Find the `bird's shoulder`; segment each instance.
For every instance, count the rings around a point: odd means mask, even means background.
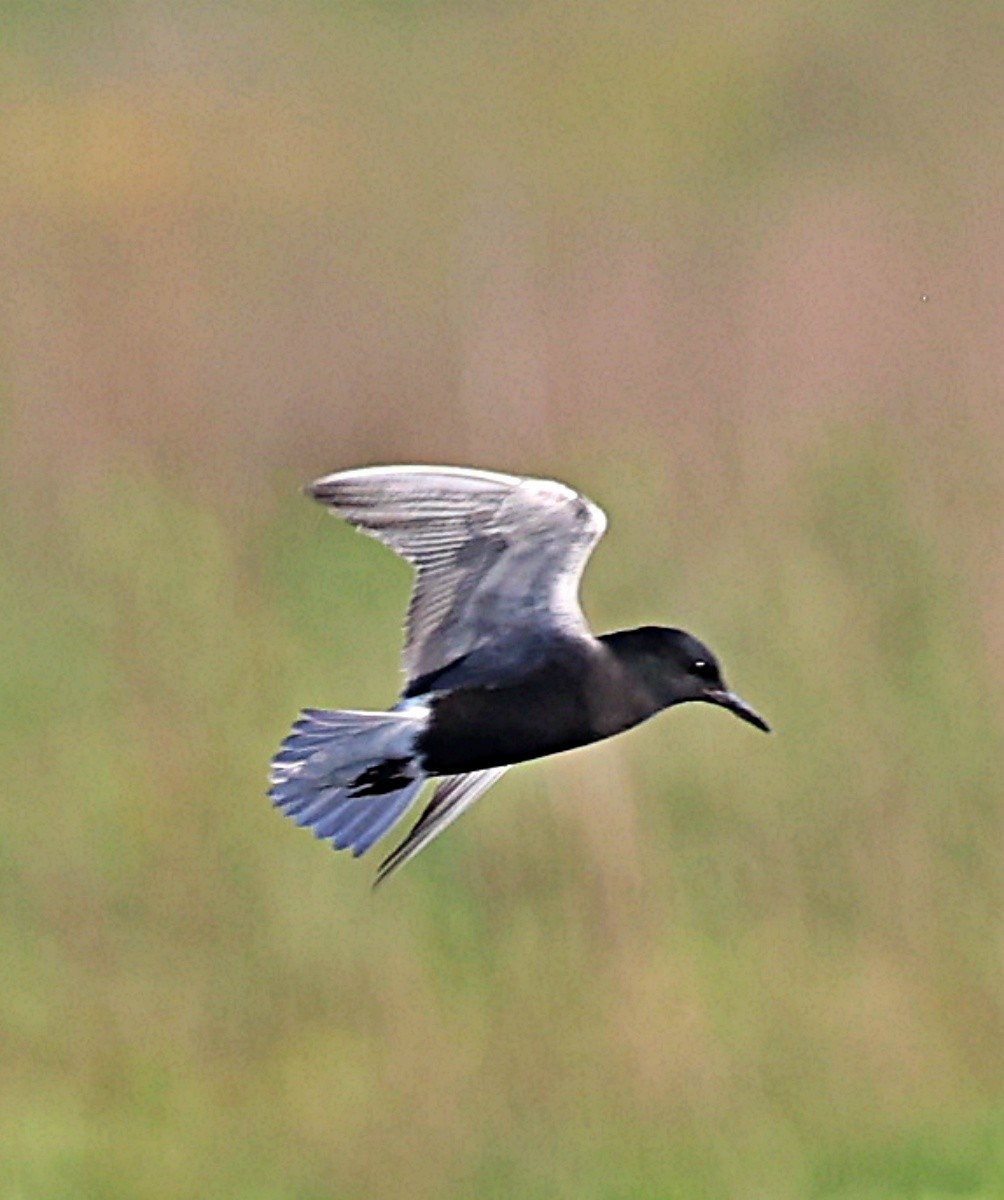
[[[511,630],[509,636],[493,639],[441,668],[417,678],[409,683],[404,698],[470,689],[497,689],[513,687],[546,672],[563,675],[578,668],[584,670],[603,650],[595,640],[557,628],[530,627]]]

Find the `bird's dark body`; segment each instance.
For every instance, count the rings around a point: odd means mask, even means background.
[[[460,687],[431,697],[432,718],[418,745],[425,771],[437,775],[459,774],[530,760],[595,742],[628,728],[658,711],[659,704],[625,672],[624,665],[602,642],[568,638],[565,642],[557,638],[547,654],[529,671],[500,685]]]

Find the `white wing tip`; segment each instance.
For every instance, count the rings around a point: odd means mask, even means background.
[[[607,517],[600,507],[568,485],[553,479],[530,476],[520,476],[478,468],[447,465],[413,464],[377,465],[344,470],[321,476],[303,488],[304,493],[321,502],[325,500],[324,492],[336,486],[397,481],[403,483],[412,480],[417,484],[424,480],[432,481],[438,478],[485,485],[510,491],[519,488],[528,489],[567,501],[581,501],[588,506],[598,537],[606,531]]]
[[[305,493],[312,494],[318,489],[334,484],[373,481],[383,479],[444,476],[450,478],[481,482],[509,488],[522,483],[521,477],[477,468],[420,464],[401,464],[397,465],[379,465],[349,469],[332,473],[318,478],[304,488]]]

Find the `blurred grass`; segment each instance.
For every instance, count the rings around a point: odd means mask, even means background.
[[[235,540],[221,514],[143,473],[113,472],[102,482],[57,496],[41,537],[9,510],[4,525],[5,756],[10,793],[3,850],[4,1082],[0,1135],[20,1195],[667,1195],[997,1195],[1004,1184],[999,1138],[1004,1007],[1001,974],[1001,747],[996,708],[977,701],[993,687],[960,587],[908,505],[909,484],[889,454],[835,441],[808,467],[802,511],[783,531],[757,532],[753,514],[699,554],[673,588],[779,731],[770,742],[703,711],[681,711],[621,741],[523,770],[386,893],[367,895],[370,871],[336,858],[273,815],[261,793],[267,755],[300,703],[387,703],[396,667],[392,631],[407,592],[407,573],[387,555],[296,499]],[[613,504],[615,530],[587,583],[589,606],[604,617],[627,585],[658,615],[680,557],[651,551],[647,513],[624,491]],[[595,495],[607,490],[599,465],[590,470]]]
[[[3,494],[0,498],[0,736],[6,785],[0,857],[0,1196],[298,1200],[343,1196],[912,1198],[1004,1196],[1004,853],[1000,662],[1004,639],[1000,382],[1002,10],[999,5],[697,5],[261,4],[223,11],[138,4],[0,6],[0,282]],[[719,650],[732,683],[776,724],[772,740],[694,705],[593,749],[520,769],[384,893],[369,895],[372,864],[336,857],[273,814],[263,794],[268,757],[302,704],[382,706],[393,700],[407,569],[297,496],[296,485],[325,469],[392,459],[463,462],[564,477],[605,505],[612,525],[585,578],[585,607],[599,629],[663,620],[692,629]]]

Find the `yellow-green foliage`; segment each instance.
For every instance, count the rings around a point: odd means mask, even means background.
[[[651,515],[626,491],[608,497],[617,529],[589,576],[588,605],[604,624],[629,586],[640,610],[685,609],[721,651],[735,681],[777,724],[770,740],[711,710],[681,710],[620,741],[514,772],[486,803],[382,893],[369,894],[370,864],[335,855],[274,815],[262,793],[267,759],[298,703],[382,704],[393,696],[395,636],[408,576],[390,556],[298,501],[235,533],[219,513],[138,472],[62,495],[39,521],[7,519],[4,590],[6,815],[3,845],[3,1142],[23,1195],[309,1197],[335,1195],[994,1195],[1004,1183],[996,1108],[1004,1048],[1000,980],[1001,746],[978,634],[931,534],[909,511],[909,486],[888,455],[825,447],[798,488],[803,501],[781,533],[741,523],[670,580],[674,554],[651,551]],[[607,491],[603,468],[592,467],[592,492]]]

